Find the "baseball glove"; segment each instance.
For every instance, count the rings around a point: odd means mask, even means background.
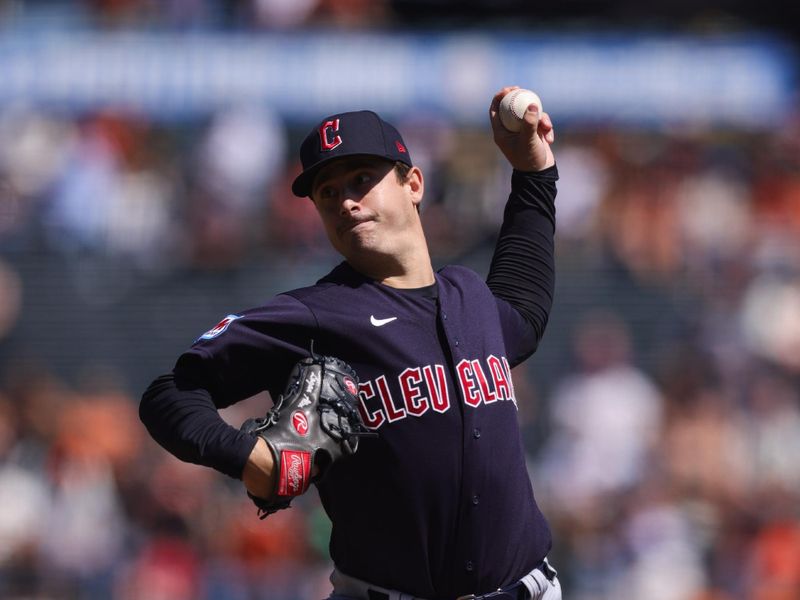
[[[264,418],[245,420],[240,430],[265,440],[275,461],[276,485],[271,499],[262,499],[247,492],[258,508],[259,517],[263,519],[280,509],[288,508],[293,497],[303,494],[310,485],[323,477],[328,467],[337,460],[356,452],[360,436],[377,435],[364,426],[357,408],[358,379],[352,367],[337,358],[313,355],[295,364],[291,372],[284,392]],[[316,466],[320,472],[312,478],[312,469]]]

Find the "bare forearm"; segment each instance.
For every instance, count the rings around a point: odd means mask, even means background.
[[[253,495],[262,498],[268,499],[272,497],[275,488],[274,467],[275,465],[273,456],[265,440],[259,437],[249,456],[242,473],[242,481],[249,492]]]

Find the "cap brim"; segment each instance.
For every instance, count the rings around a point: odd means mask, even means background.
[[[311,197],[312,186],[314,179],[321,169],[335,161],[342,158],[348,158],[360,156],[372,157],[382,159],[394,163],[394,159],[385,156],[374,154],[358,152],[347,154],[338,154],[317,163],[297,176],[293,182],[291,188],[294,195],[298,197]]]
[[[317,163],[308,169],[304,170],[301,174],[296,177],[291,188],[294,195],[298,197],[311,197],[311,188],[314,178],[321,169],[343,155],[336,155]]]

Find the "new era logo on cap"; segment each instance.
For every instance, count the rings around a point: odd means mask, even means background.
[[[292,189],[294,194],[301,197],[310,196],[313,179],[321,168],[334,159],[346,156],[367,155],[382,157],[393,162],[399,161],[412,166],[410,155],[398,131],[390,124],[371,111],[357,111],[333,115],[322,120],[306,137],[301,146],[300,153],[303,171],[293,182]]]

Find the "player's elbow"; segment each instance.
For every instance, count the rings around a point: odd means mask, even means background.
[[[531,328],[533,339],[534,349],[539,345],[544,335],[549,318],[549,313],[544,311],[534,311],[536,310],[523,313],[524,318]]]
[[[174,377],[171,373],[158,376],[147,388],[142,395],[139,406],[139,417],[141,421],[151,433],[159,419],[161,403],[160,400],[166,393],[175,388]]]

